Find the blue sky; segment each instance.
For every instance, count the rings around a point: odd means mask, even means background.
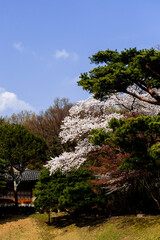
[[[129,47],[146,48],[156,47],[160,42],[160,1],[156,0],[83,0],[4,0],[0,0],[0,115],[12,114],[24,110],[34,110],[37,114],[40,110],[44,110],[53,104],[53,100],[57,97],[67,97],[72,102],[88,98],[88,93],[76,84],[79,74],[88,71],[94,67],[87,58],[100,50],[112,49],[113,50],[118,49],[119,51]]]

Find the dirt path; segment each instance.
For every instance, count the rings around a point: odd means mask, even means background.
[[[0,224],[0,239],[3,240],[42,240],[41,235],[41,231],[37,225],[36,220],[32,218],[17,219],[15,218],[10,221],[3,224]]]

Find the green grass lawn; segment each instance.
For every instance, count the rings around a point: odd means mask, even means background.
[[[61,213],[62,214],[54,214],[52,217],[52,221],[50,225],[47,224],[48,218],[47,214],[33,214],[29,216],[17,216],[11,217],[5,220],[0,220],[0,239],[5,240],[28,240],[32,239],[37,240],[53,240],[51,239],[60,240],[160,240],[160,216],[148,216],[140,218],[133,216],[126,216],[106,218],[102,217],[92,218],[94,217],[84,216],[78,217],[77,219],[73,219],[69,216]]]
[[[148,216],[140,218],[133,216],[126,216],[107,218],[102,218],[102,217],[94,219],[92,218],[79,218],[75,220],[70,219],[68,215],[64,215],[54,216],[52,219],[52,224],[49,226],[44,222],[47,221],[47,215],[32,215],[32,217],[37,219],[37,220],[41,226],[46,226],[46,231],[50,234],[55,232],[54,238],[58,240],[68,239],[73,240],[104,240],[124,240],[122,239],[131,240],[160,240],[160,216]],[[50,235],[50,240],[53,237]]]

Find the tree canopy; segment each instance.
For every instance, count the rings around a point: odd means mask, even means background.
[[[91,63],[99,64],[99,66],[95,68],[88,73],[83,73],[80,77],[81,81],[78,81],[78,85],[82,86],[86,90],[94,94],[95,98],[100,99],[107,99],[113,94],[118,93],[122,94],[123,93],[127,94],[135,98],[140,100],[151,104],[160,105],[160,94],[158,90],[160,87],[160,52],[152,48],[148,49],[137,50],[136,48],[124,49],[120,54],[117,50],[113,51],[112,50],[100,51],[91,57]]]
[[[62,153],[65,150],[71,147],[66,144],[61,144],[59,136],[60,128],[61,125],[64,118],[68,115],[69,111],[73,104],[69,102],[70,101],[66,98],[58,99],[60,98],[55,98],[53,105],[48,108],[44,111],[42,111],[38,114],[32,113],[34,112],[23,111],[17,114],[13,114],[11,117],[6,119],[7,122],[12,123],[16,123],[20,124],[24,126],[30,131],[39,136],[43,138],[47,144],[48,148],[47,153],[50,155],[55,157]]]
[[[0,158],[4,160],[5,160],[6,165],[11,165],[9,166],[17,165],[19,169],[23,169],[30,165],[30,167],[38,169],[42,168],[43,165],[46,161],[46,152],[45,152],[47,148],[45,141],[41,138],[35,135],[22,126],[17,124],[3,124],[1,125],[0,126]]]
[[[160,153],[160,145],[159,141],[160,133],[160,116],[156,116],[152,117],[148,116],[140,116],[136,118],[131,118],[127,120],[125,119],[117,119],[113,118],[109,123],[109,125],[113,132],[105,132],[105,130],[98,130],[92,131],[93,135],[90,142],[97,144],[104,145],[110,142],[110,141],[114,142],[115,146],[120,147],[121,151],[131,155],[123,161],[123,167],[130,169],[147,169],[147,171],[155,169],[157,170],[160,166],[160,159],[159,161]]]
[[[12,178],[14,184],[15,200],[16,205],[18,205],[17,200],[17,188],[19,184],[21,181],[22,174],[26,167],[29,166],[35,169],[40,169],[47,160],[46,152],[47,148],[45,141],[41,138],[35,135],[21,125],[15,124],[1,124],[0,127],[0,159],[2,159],[5,164],[5,170],[4,172],[8,173]],[[15,167],[20,171],[16,172],[15,172],[13,167]]]
[[[63,152],[62,154],[57,157],[51,159],[46,166],[48,166],[51,172],[55,171],[60,168],[63,172],[67,172],[74,168],[78,169],[86,161],[86,157],[89,151],[90,151],[96,148],[90,143],[88,139],[90,130],[97,128],[108,127],[108,121],[114,117],[119,118],[124,116],[119,113],[117,113],[113,105],[115,105],[115,101],[108,102],[101,101],[91,98],[89,99],[77,102],[69,111],[69,116],[65,117],[61,126],[61,131],[59,135],[61,139],[62,143],[66,143],[70,142],[72,144],[74,141],[76,144],[74,151]]]
[[[0,159],[0,191],[3,190],[6,184],[5,177],[4,178],[4,173],[5,163],[3,159]]]
[[[44,169],[41,173],[39,177],[39,181],[37,183],[35,187],[35,196],[36,198],[34,202],[35,207],[39,210],[43,210],[49,213],[51,209],[57,210],[60,209],[66,211],[70,213],[74,213],[80,210],[86,210],[87,207],[92,205],[95,200],[96,195],[93,190],[93,187],[90,181],[93,177],[88,169],[81,168],[77,170],[73,169],[69,173],[65,174],[58,170],[50,175],[49,169]]]
[[[112,119],[109,123],[109,125],[112,130],[111,132],[106,132],[105,129],[97,130],[93,130],[92,133],[91,142],[95,144],[104,145],[109,144],[110,147],[118,150],[119,154],[126,154],[120,164],[121,169],[126,170],[129,175],[137,178],[140,183],[147,189],[154,200],[157,204],[160,210],[159,184],[160,162],[160,141],[159,143],[160,135],[160,116],[156,116],[152,117],[148,116],[140,116],[136,118],[124,119]],[[119,175],[119,179],[123,180],[122,175]]]

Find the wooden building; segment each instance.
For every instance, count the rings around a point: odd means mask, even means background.
[[[18,199],[18,205],[21,206],[31,206],[34,199],[33,198],[33,189],[38,179],[39,173],[40,173],[39,171],[31,170],[26,168],[24,172],[23,171],[22,176],[20,184],[18,186],[18,193],[17,191]],[[11,206],[15,204],[14,193],[14,189],[12,177],[9,175],[6,176],[7,184],[7,190],[4,194],[0,196],[0,206]],[[15,166],[13,170],[18,172],[18,168],[17,170]]]

